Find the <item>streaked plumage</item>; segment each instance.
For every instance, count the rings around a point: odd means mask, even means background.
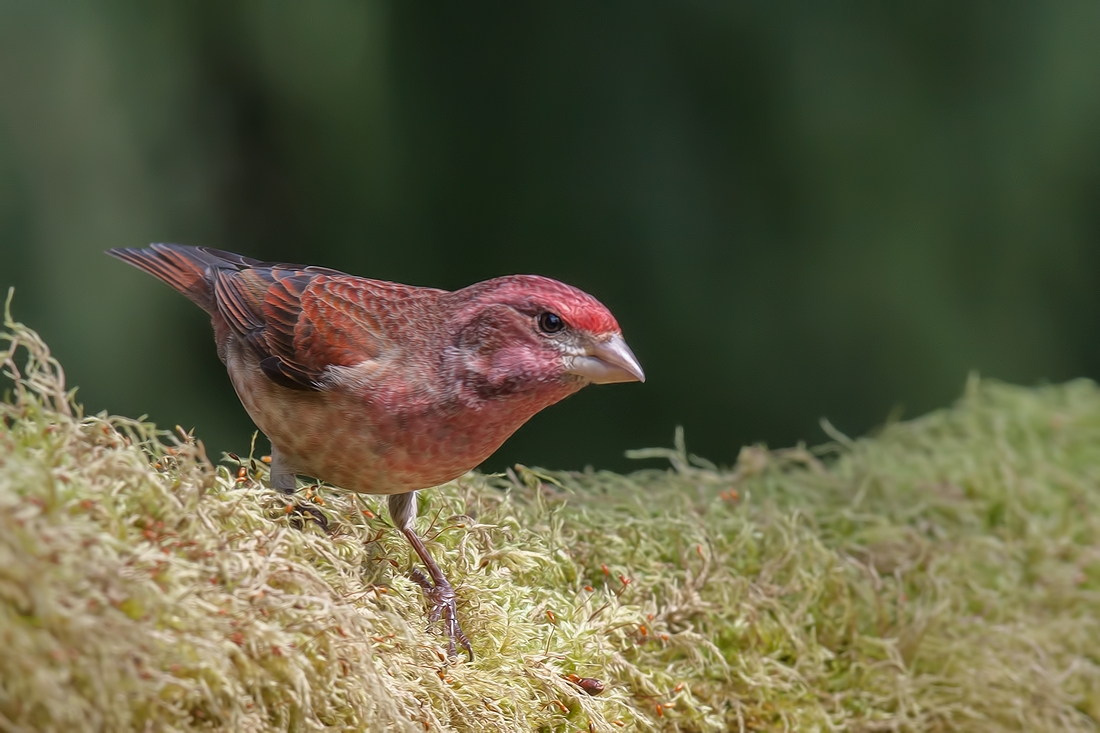
[[[308,475],[351,491],[391,495],[391,514],[432,573],[434,585],[423,584],[433,604],[432,618],[445,617],[452,651],[456,637],[470,651],[455,618],[453,592],[411,529],[416,507],[410,492],[444,483],[477,466],[535,413],[593,382],[637,381],[645,379],[614,318],[595,298],[571,286],[541,276],[519,275],[497,278],[451,292],[355,277],[323,267],[268,263],[213,249],[157,243],[146,249],[114,249],[109,253],[163,280],[211,315],[218,353],[247,412],[272,443],[272,485],[293,492],[295,474]]]

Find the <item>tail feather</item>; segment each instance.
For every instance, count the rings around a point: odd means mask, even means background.
[[[217,311],[213,286],[215,269],[239,270],[262,264],[257,260],[210,248],[158,243],[143,249],[129,248],[109,249],[107,253],[144,271],[168,284],[212,315]]]

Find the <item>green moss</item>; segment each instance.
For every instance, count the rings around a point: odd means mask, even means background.
[[[125,418],[83,415],[66,392],[62,372],[35,333],[8,320],[1,359],[14,378],[0,432],[0,730],[451,730],[470,731],[683,730],[1096,730],[1100,701],[1100,390],[1088,381],[1028,390],[972,379],[958,405],[857,441],[843,437],[814,450],[745,448],[735,468],[720,469],[688,455],[679,436],[674,449],[638,452],[667,466],[624,475],[517,469],[504,476],[471,475],[422,495],[420,528],[459,592],[461,619],[474,644],[477,661],[446,660],[439,635],[426,629],[420,589],[405,576],[413,554],[386,520],[382,501],[325,487],[310,492],[334,526],[327,536],[261,485],[263,463],[211,465],[197,440]],[[569,674],[600,679],[608,689],[594,698],[566,679]]]

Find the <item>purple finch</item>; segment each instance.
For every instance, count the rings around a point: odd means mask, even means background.
[[[470,643],[458,624],[454,591],[414,530],[415,491],[450,481],[480,464],[532,415],[591,383],[644,381],[644,374],[610,312],[590,294],[542,276],[518,275],[495,278],[453,292],[355,277],[322,267],[267,263],[220,250],[155,243],[146,249],[112,249],[108,253],[166,282],[210,314],[219,355],[248,414],[272,443],[271,485],[287,494],[294,493],[298,473],[356,492],[387,495],[391,517],[428,569],[430,581],[417,570],[412,574],[429,600],[431,622],[442,618],[452,656],[457,640],[472,658]]]

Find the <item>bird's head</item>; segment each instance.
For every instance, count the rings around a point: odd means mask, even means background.
[[[517,275],[489,280],[449,294],[454,314],[455,344],[465,363],[466,370],[479,380],[479,391],[494,393],[524,392],[550,385],[578,388],[586,384],[645,381],[644,371],[622,337],[621,328],[607,308],[592,296],[572,286],[541,276]]]

